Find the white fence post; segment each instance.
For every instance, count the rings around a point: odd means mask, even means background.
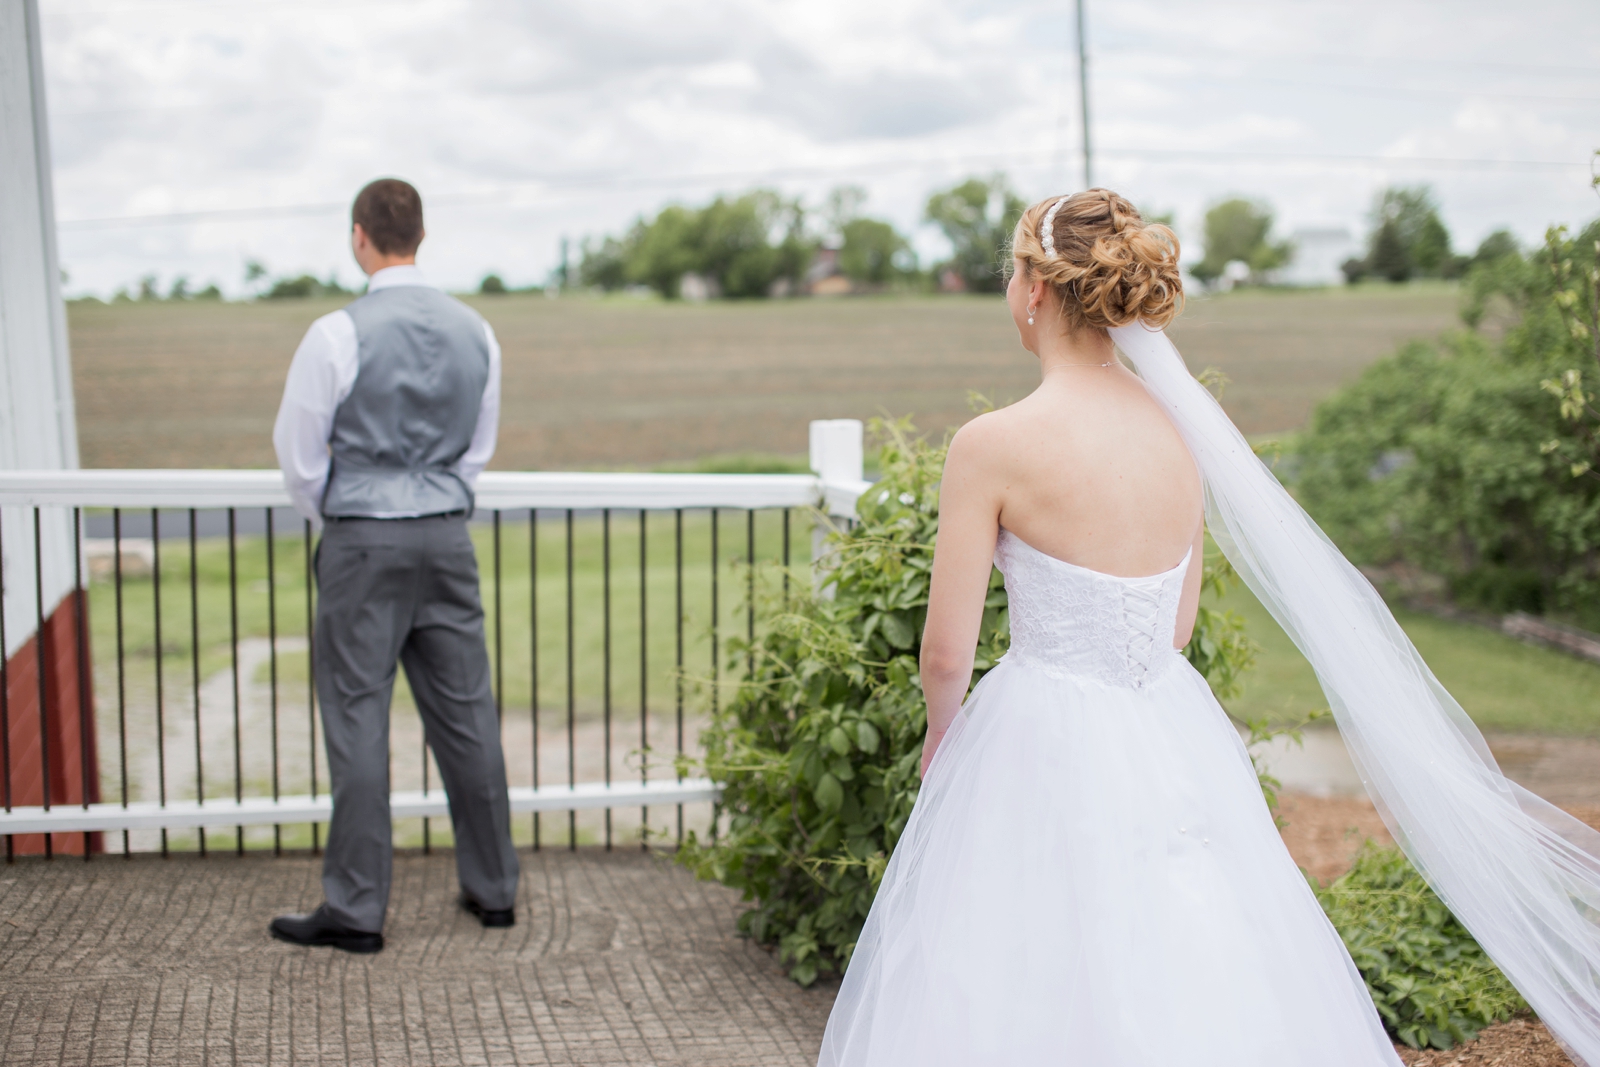
[[[864,424],[858,419],[813,420],[809,426],[809,447],[810,465],[822,484],[823,508],[829,516],[849,521],[854,518],[856,500],[868,485],[864,478]],[[812,546],[813,576],[819,573],[817,566],[826,556],[826,531],[822,522],[813,525]],[[822,596],[832,596],[831,586],[822,590]]]
[[[809,452],[811,469],[826,483],[843,484],[861,482],[864,477],[864,436],[863,423],[856,419],[813,420],[809,425]]]

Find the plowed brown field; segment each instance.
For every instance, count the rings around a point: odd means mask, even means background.
[[[495,468],[548,469],[641,466],[734,451],[804,453],[808,419],[914,413],[923,429],[939,431],[969,418],[968,389],[1006,403],[1037,383],[1034,358],[1019,348],[1005,306],[994,297],[905,297],[686,304],[622,297],[550,299],[521,295],[470,299],[494,324],[505,351],[505,408]],[[83,465],[90,467],[272,467],[271,425],[291,355],[311,320],[341,305],[331,301],[280,301],[236,304],[73,304],[69,311]],[[1194,368],[1217,364],[1232,378],[1224,403],[1248,434],[1301,426],[1316,401],[1407,338],[1431,336],[1454,324],[1457,294],[1445,286],[1308,292],[1250,292],[1193,300],[1172,332]]]

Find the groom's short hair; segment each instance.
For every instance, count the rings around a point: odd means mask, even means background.
[[[360,225],[378,251],[386,255],[410,255],[415,253],[423,237],[423,216],[420,196],[413,186],[399,179],[383,178],[369,183],[358,194],[352,207],[352,223]]]

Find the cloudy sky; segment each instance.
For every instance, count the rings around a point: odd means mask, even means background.
[[[107,293],[148,273],[240,290],[244,262],[259,258],[276,274],[336,272],[349,285],[358,275],[344,245],[349,198],[371,176],[402,175],[423,190],[430,233],[420,262],[443,283],[467,288],[492,269],[517,285],[543,281],[558,260],[561,241],[615,231],[663,205],[766,184],[818,204],[829,188],[847,182],[869,190],[866,209],[911,232],[925,261],[943,251],[939,235],[920,221],[928,192],[970,175],[1004,171],[1029,199],[1082,186],[1076,52],[1072,3],[935,0],[41,0],[62,255],[72,293]],[[1333,224],[1361,231],[1374,192],[1389,183],[1432,183],[1460,249],[1502,225],[1533,241],[1547,225],[1600,215],[1589,181],[1591,152],[1600,145],[1600,5],[1591,0],[1194,0],[1087,0],[1095,177],[1149,208],[1171,212],[1194,253],[1206,204],[1238,192],[1270,201],[1283,231]]]

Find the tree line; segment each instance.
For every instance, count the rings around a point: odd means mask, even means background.
[[[1455,252],[1451,235],[1441,218],[1437,197],[1429,185],[1392,186],[1379,191],[1369,212],[1364,254],[1347,259],[1340,267],[1350,285],[1369,279],[1401,283],[1417,278],[1454,279],[1464,277],[1470,268],[1520,251],[1515,237],[1505,229],[1492,232],[1471,255]],[[1257,283],[1270,282],[1273,272],[1289,263],[1296,250],[1291,240],[1272,238],[1275,220],[1271,207],[1263,201],[1234,196],[1213,205],[1204,216],[1204,259],[1188,268],[1193,277],[1210,286],[1222,278],[1230,263],[1242,263],[1248,272],[1247,279]]]
[[[739,298],[800,293],[823,256],[828,269],[847,279],[855,291],[931,288],[990,293],[1004,288],[1004,254],[1014,225],[1027,205],[1003,175],[967,180],[929,195],[922,218],[942,230],[951,245],[950,257],[922,268],[908,238],[888,222],[861,213],[866,194],[857,187],[836,188],[815,211],[770,189],[719,197],[701,208],[673,204],[652,217],[640,217],[625,234],[584,241],[576,275],[565,282],[608,291],[641,286],[668,298],[680,297],[686,280],[698,287],[694,295]],[[1494,231],[1471,255],[1457,252],[1432,188],[1422,185],[1386,187],[1374,197],[1362,254],[1344,261],[1341,268],[1350,285],[1369,279],[1400,283],[1416,278],[1461,279],[1472,266],[1520,251],[1508,230]],[[1203,257],[1187,269],[1204,286],[1216,285],[1235,262],[1243,265],[1243,282],[1268,285],[1297,252],[1292,240],[1274,236],[1275,214],[1265,200],[1232,196],[1210,206],[1203,219]],[[1146,218],[1171,225],[1171,216],[1147,211]]]
[[[923,266],[909,239],[890,222],[864,213],[866,191],[853,185],[835,188],[816,208],[769,188],[718,196],[703,206],[676,204],[637,219],[624,233],[583,240],[576,265],[564,264],[551,275],[551,285],[613,291],[639,287],[669,299],[684,297],[764,298],[822,291],[817,285],[829,278],[843,280],[843,292],[930,291],[998,292],[1005,286],[1005,254],[1014,226],[1027,204],[1003,174],[968,179],[929,195],[920,217],[943,232],[951,247],[948,257]],[[1345,260],[1341,269],[1350,285],[1371,279],[1400,283],[1416,278],[1462,279],[1472,266],[1520,252],[1514,236],[1504,229],[1490,234],[1471,255],[1457,252],[1431,187],[1386,187],[1374,197],[1362,254]],[[1209,288],[1223,280],[1268,285],[1297,252],[1292,240],[1275,237],[1275,212],[1265,200],[1236,196],[1211,204],[1203,218],[1203,257],[1186,265],[1193,278]],[[323,280],[309,274],[274,277],[254,259],[245,266],[246,299],[292,299],[356,295],[332,275]],[[118,289],[114,301],[224,299],[216,283],[197,291],[180,275],[163,294],[154,275],[145,276],[134,290]],[[513,291],[497,273],[484,276],[477,291],[488,296]],[[1146,219],[1171,224],[1172,216],[1146,211]]]
[[[302,299],[359,295],[359,291],[343,287],[333,273],[326,279],[319,279],[308,273],[292,276],[273,277],[267,267],[258,260],[247,260],[244,269],[244,284],[250,292],[244,299],[271,300]],[[222,301],[228,299],[216,282],[212,281],[203,288],[195,289],[187,275],[177,275],[163,292],[157,274],[146,274],[131,290],[127,287],[118,288],[111,298],[111,303],[156,302]],[[80,298],[96,302],[96,297]]]
[[[887,221],[864,214],[865,191],[852,185],[836,188],[814,211],[798,200],[764,188],[735,196],[719,196],[703,207],[671,205],[650,218],[640,217],[624,234],[584,241],[575,282],[608,291],[641,286],[670,299],[682,296],[686,282],[700,287],[701,294],[737,298],[787,295],[801,292],[820,275],[837,275],[861,290],[946,288],[990,293],[1004,287],[998,256],[1025,205],[1003,175],[970,179],[929,196],[923,218],[939,226],[952,245],[951,257],[924,270],[908,238]]]

